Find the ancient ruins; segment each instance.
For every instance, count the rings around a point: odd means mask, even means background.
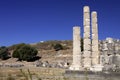
[[[97,17],[97,12],[95,11],[93,11],[91,15],[92,17],[92,64],[95,65],[99,64],[99,57],[100,53],[99,55],[98,41],[98,30]],[[96,44],[97,44],[97,45],[96,46]]]
[[[80,70],[82,66],[81,63],[81,52],[80,45],[81,47],[80,42],[80,27],[79,26],[75,26],[74,28],[73,26],[73,62],[71,68],[72,69],[76,70]]]
[[[84,14],[83,12],[84,15],[83,20],[84,32],[83,37],[84,35],[84,51],[83,54],[84,52],[83,56],[84,60],[83,61],[84,67],[88,68],[91,67],[91,45],[90,32],[90,10],[88,6],[85,6],[83,10]]]
[[[91,12],[89,6],[84,6],[83,11],[83,25],[84,29],[83,38],[83,43],[84,43],[83,45],[84,49],[81,53],[80,45],[81,47],[80,39],[81,41],[80,33],[81,35],[80,27],[78,26],[74,26],[73,29],[73,60],[72,65],[68,68],[71,70],[84,71],[86,69],[90,71],[99,71],[97,72],[105,70],[109,71],[110,70],[115,71],[119,71],[120,69],[120,41],[119,39],[107,38],[105,39],[107,40],[99,40],[98,37],[98,26],[97,13],[98,12],[94,11]],[[91,17],[90,15],[91,14]]]
[[[84,6],[83,11],[83,17],[84,15],[83,20],[84,32],[83,34],[84,38],[83,37],[84,45],[84,50],[83,54],[81,54],[80,43],[80,27],[77,26],[73,27],[73,62],[71,67],[69,68],[72,70],[82,70],[86,69],[94,71],[102,71],[103,66],[100,63],[100,57],[98,45],[99,45],[98,42],[98,31],[97,16],[97,12],[95,11],[94,10],[91,14],[91,19],[90,18],[90,10],[89,6]],[[91,22],[91,25],[92,25],[90,28],[90,22]],[[81,63],[83,60],[83,64]],[[91,32],[92,30],[92,34]],[[92,36],[92,40],[91,38]],[[91,21],[90,20],[91,20],[93,20]]]

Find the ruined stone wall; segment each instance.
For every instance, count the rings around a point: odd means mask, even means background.
[[[102,65],[107,65],[105,64],[110,65],[120,66],[119,62],[120,64],[120,40],[111,38],[106,38],[106,40],[103,40],[99,41],[99,45],[100,57],[101,59],[100,60]]]

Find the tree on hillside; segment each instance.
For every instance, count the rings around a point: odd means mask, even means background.
[[[54,45],[55,52],[56,51],[58,51],[63,49],[63,46],[60,44],[58,43]]]
[[[10,57],[8,57],[9,55],[9,53],[7,47],[3,46],[1,47],[0,48],[0,59],[4,60]]]
[[[13,55],[11,55],[15,58],[19,58],[17,59],[19,60],[22,61],[20,60],[29,61],[34,61],[35,58],[38,52],[37,50],[29,45],[25,44],[19,44],[13,52]]]

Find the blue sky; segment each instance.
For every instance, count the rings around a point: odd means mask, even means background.
[[[98,19],[99,35],[99,39],[104,39],[107,37],[118,38],[119,40],[120,36],[120,0],[0,0],[0,46],[7,46],[15,44],[24,42],[25,43],[32,43],[41,41],[52,40],[72,40],[72,27],[76,25],[80,26],[83,33],[83,6],[88,5],[86,6],[90,6],[91,11],[97,11],[98,13]]]

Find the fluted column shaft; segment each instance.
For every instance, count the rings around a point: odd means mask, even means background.
[[[98,30],[97,17],[97,12],[95,11],[93,11],[91,15],[92,17],[92,64],[95,65],[99,64],[99,55],[100,57],[99,52],[98,43],[99,45],[98,40]]]
[[[84,61],[83,59],[84,62],[83,63],[85,68],[90,68],[91,66],[91,45],[90,32],[90,10],[88,6],[85,6],[84,9],[84,14],[83,12],[84,16],[84,20],[83,18],[84,24],[83,22],[84,26],[84,55],[83,53]]]
[[[81,66],[81,50],[80,45],[81,47],[80,39],[81,41],[80,32],[80,27],[79,26],[75,26],[74,28],[73,26],[73,62],[70,68],[73,70],[80,70]]]

